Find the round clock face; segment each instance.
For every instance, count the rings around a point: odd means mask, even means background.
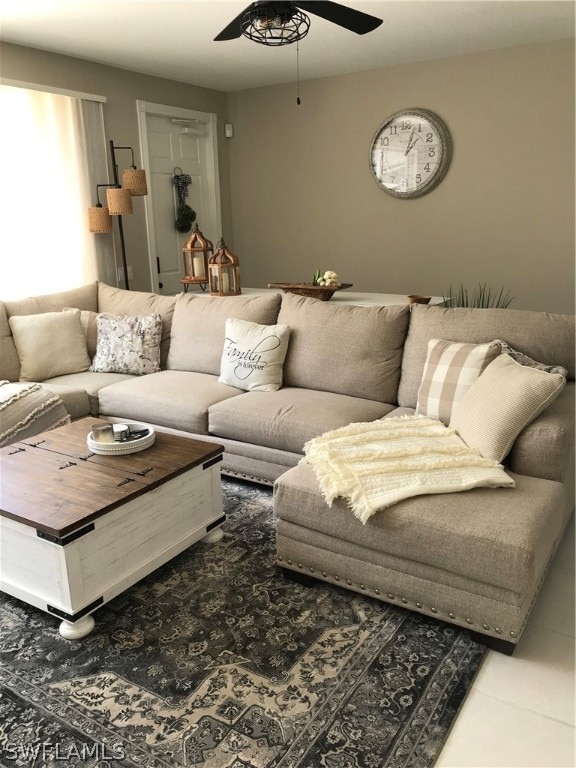
[[[373,176],[381,187],[391,195],[401,198],[417,198],[430,192],[442,179],[446,173],[451,159],[451,142],[450,135],[443,121],[431,111],[420,109],[408,109],[392,114],[376,133],[371,144],[370,160]]]

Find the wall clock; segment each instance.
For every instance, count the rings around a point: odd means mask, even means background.
[[[452,145],[449,132],[445,124],[439,116],[429,110],[412,108],[399,111],[389,117],[377,131],[372,141],[370,149],[370,165],[375,181],[388,193],[399,198],[411,199],[423,196],[433,190],[443,179],[449,167],[452,151]]]

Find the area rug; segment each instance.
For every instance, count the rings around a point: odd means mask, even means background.
[[[226,518],[224,540],[211,545],[200,542],[96,612],[94,633],[76,642],[62,639],[55,619],[9,596],[0,595],[0,764],[10,766],[84,766],[94,768],[189,766],[200,768],[420,768],[432,766],[487,650],[463,630],[321,582],[309,588],[285,578],[274,563],[275,535],[271,489],[224,480]]]

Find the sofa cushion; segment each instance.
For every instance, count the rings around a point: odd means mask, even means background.
[[[64,375],[48,379],[43,382],[44,385],[62,396],[63,400],[66,401],[66,390],[84,390],[88,398],[89,404],[89,412],[94,416],[99,416],[99,393],[101,389],[110,385],[123,381],[132,379],[134,377],[128,374],[107,373],[87,371],[79,373]]]
[[[517,363],[508,354],[503,354],[493,361],[454,406],[450,425],[469,446],[478,450],[482,456],[500,462],[505,458],[520,432],[559,395],[566,382],[563,375],[544,371]]]
[[[221,362],[220,382],[247,391],[276,391],[282,386],[283,376],[283,365],[288,347],[290,328],[285,325],[263,325],[235,318],[227,318],[225,328],[225,342]]]
[[[418,393],[416,414],[439,420],[445,424],[449,422],[453,406],[480,375],[487,365],[499,355],[501,348],[499,344],[491,343],[478,345],[435,339],[431,339],[428,344],[428,350],[422,379]]]
[[[45,312],[56,312],[68,307],[94,311],[98,310],[98,284],[94,282],[71,290],[4,302],[8,316],[37,314]]]
[[[362,557],[368,561],[408,573],[420,572],[421,576],[450,587],[458,587],[463,577],[474,581],[480,594],[488,590],[488,585],[513,592],[506,598],[520,605],[525,589],[544,568],[563,527],[562,485],[556,482],[514,475],[515,488],[480,488],[460,493],[421,496],[405,500],[377,513],[364,525],[356,518],[344,499],[336,499],[331,508],[327,507],[311,465],[301,464],[277,479],[275,489],[275,510],[278,517],[278,530],[284,522],[297,527],[290,530],[304,541],[311,541],[315,534],[326,536],[332,552],[337,552],[334,542],[338,542],[342,553],[352,547],[362,546]],[[426,575],[427,567],[435,569]]]
[[[11,331],[4,302],[0,302],[0,379],[12,381],[18,381],[20,372],[20,362]]]
[[[0,352],[1,378],[13,381],[19,380],[20,374],[20,363],[8,322],[8,318],[13,315],[28,315],[46,312],[55,312],[71,306],[83,310],[97,310],[97,283],[95,282],[78,288],[62,292],[10,301],[2,302],[0,308]]]
[[[66,410],[59,396],[47,389],[39,383],[31,383],[0,381],[0,446],[8,445],[70,422],[70,415]]]
[[[406,336],[410,314],[408,306],[371,307],[344,305],[288,294],[283,295],[278,321],[290,327],[290,344],[284,367],[284,386],[318,390],[394,404],[396,403],[403,344]]]
[[[97,350],[89,370],[96,372],[110,372],[143,375],[160,371],[160,345],[162,329],[161,316],[157,313],[139,316],[125,315],[119,316],[100,313],[97,320]]]
[[[91,408],[91,404],[89,396],[86,390],[80,387],[61,385],[43,382],[42,386],[46,389],[59,396],[67,412],[69,413],[72,420],[94,415]]]
[[[88,353],[91,359],[93,358],[96,353],[97,347],[97,325],[98,313],[93,311],[85,310],[81,310],[80,317],[82,329],[85,336]],[[73,309],[72,307],[65,307],[64,310]]]
[[[433,338],[450,339],[478,344],[503,339],[515,349],[546,365],[560,365],[567,369],[569,378],[574,380],[575,370],[574,350],[575,346],[575,327],[574,316],[508,309],[476,308],[447,308],[417,304],[412,306],[409,328],[402,360],[402,373],[398,390],[398,405],[415,408],[427,353],[428,341]]]
[[[162,318],[162,333],[160,349],[160,361],[161,367],[165,367],[170,344],[170,335],[176,297],[172,296],[163,296],[152,293],[116,288],[101,282],[98,286],[98,312],[114,315],[146,315],[158,313]]]
[[[574,498],[575,489],[574,476],[575,427],[574,418],[576,402],[576,384],[568,381],[561,393],[545,410],[520,433],[506,459],[506,465],[512,472],[566,483],[568,496]],[[573,500],[568,510],[573,511],[574,505]]]
[[[212,435],[303,454],[303,446],[308,440],[330,430],[358,421],[371,421],[382,417],[392,410],[393,406],[369,400],[337,394],[297,388],[285,387],[275,392],[250,392],[237,399],[221,402],[209,409],[209,430]]]
[[[80,309],[10,317],[9,321],[21,364],[20,380],[40,382],[48,378],[59,375],[86,371],[90,365],[90,359],[87,352],[86,341],[80,322]]]
[[[280,295],[219,297],[179,295],[175,306],[167,368],[172,370],[191,371],[219,375],[222,355],[224,346],[226,319],[237,318],[260,324],[270,325],[276,323],[280,301]]]
[[[208,434],[208,408],[221,401],[247,395],[239,390],[217,382],[217,376],[199,373],[175,371],[163,371],[146,376],[134,378],[104,388],[99,392],[100,414],[141,421],[198,434]]]

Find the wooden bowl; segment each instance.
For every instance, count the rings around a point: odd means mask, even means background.
[[[336,291],[352,287],[353,284],[341,283],[335,286],[326,286],[314,285],[311,283],[272,283],[267,285],[267,288],[280,289],[286,292],[292,293],[303,296],[315,298],[324,301],[329,301]]]

